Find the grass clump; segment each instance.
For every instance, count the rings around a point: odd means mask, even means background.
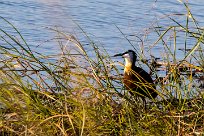
[[[171,17],[168,18],[175,24],[172,26],[162,26],[153,27],[153,33],[158,34],[158,38],[152,47],[159,46],[164,49],[165,53],[161,62],[153,58],[151,62],[145,61],[145,57],[141,58],[149,67],[155,79],[159,96],[154,102],[149,102],[146,110],[139,99],[134,99],[123,89],[121,72],[112,59],[105,50],[100,48],[84,33],[89,42],[89,48],[93,50],[88,52],[83,44],[74,35],[68,34],[55,30],[58,35],[55,39],[58,43],[61,50],[58,54],[47,55],[36,52],[27,44],[18,30],[9,22],[3,18],[0,19],[11,26],[16,33],[15,37],[7,32],[2,28],[0,28],[1,43],[0,50],[1,55],[0,66],[0,109],[0,134],[3,135],[202,135],[204,130],[204,100],[203,89],[200,83],[203,82],[203,31],[197,24],[190,12],[188,6],[184,4],[191,17],[187,16],[187,20],[185,25],[181,24]],[[184,40],[184,52],[183,58],[177,58],[177,40]],[[161,77],[157,70],[162,68],[167,73]],[[191,49],[188,49],[188,39],[192,39],[196,43],[192,43]],[[190,28],[189,19],[193,22],[196,27]],[[147,53],[151,52],[152,48],[148,49]],[[170,48],[173,42],[173,50]],[[145,54],[139,54],[141,57]]]

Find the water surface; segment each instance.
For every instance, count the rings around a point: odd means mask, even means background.
[[[18,28],[29,44],[29,46],[34,47],[38,46],[38,48],[32,48],[38,51],[50,54],[56,53],[58,46],[55,42],[46,42],[54,37],[57,34],[47,28],[52,28],[59,27],[64,31],[76,34],[80,31],[75,23],[79,24],[84,31],[100,46],[104,46],[107,51],[111,54],[114,54],[128,49],[132,49],[132,47],[120,32],[117,27],[131,40],[132,40],[132,44],[139,48],[141,44],[136,36],[140,37],[141,39],[145,40],[144,45],[147,49],[155,42],[158,37],[153,34],[149,34],[147,38],[144,39],[144,35],[148,33],[148,28],[152,28],[156,24],[163,26],[168,25],[172,23],[168,18],[164,18],[165,15],[177,13],[186,14],[185,6],[176,0],[167,0],[163,1],[147,0],[146,1],[140,0],[87,0],[21,0],[1,0],[0,5],[0,16],[5,17]],[[203,27],[204,21],[204,15],[201,11],[203,10],[204,2],[203,0],[194,0],[189,2],[189,5],[195,18],[199,21],[199,25]],[[152,50],[153,55],[160,56],[163,50],[164,49],[158,46]],[[177,18],[180,22],[185,24],[185,17],[178,16]],[[4,22],[0,20],[0,27],[6,27]],[[179,48],[183,48],[182,42]],[[8,31],[10,31],[8,27]]]

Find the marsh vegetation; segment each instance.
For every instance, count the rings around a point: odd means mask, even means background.
[[[158,35],[158,39],[152,42],[148,49],[143,48],[139,49],[133,45],[138,54],[140,64],[148,67],[157,87],[159,96],[155,99],[147,102],[147,106],[146,110],[139,97],[134,99],[123,86],[122,79],[122,72],[123,64],[119,62],[114,61],[104,48],[100,47],[80,28],[88,42],[89,51],[75,35],[54,29],[56,36],[54,39],[60,48],[60,53],[48,55],[32,50],[29,45],[15,26],[8,21],[1,17],[1,22],[9,25],[17,33],[14,36],[0,27],[0,37],[1,41],[0,50],[0,132],[1,135],[204,135],[204,95],[203,91],[204,81],[204,58],[203,51],[204,33],[203,28],[199,26],[186,4],[183,5],[186,6],[187,15],[176,15],[179,16],[186,16],[185,23],[180,23],[172,16],[166,16],[175,25],[169,26],[154,26],[150,31]],[[162,57],[158,59],[153,56],[149,59],[146,58],[147,55],[151,56],[151,49],[156,46],[161,46],[164,50]],[[185,54],[183,58],[177,58],[177,43],[178,39],[184,42],[183,47],[179,49]],[[189,50],[188,42],[191,41],[192,46]],[[164,71],[162,76],[157,72]]]

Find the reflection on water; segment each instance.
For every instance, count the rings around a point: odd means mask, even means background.
[[[131,0],[122,1],[114,0],[111,1],[107,0],[91,0],[87,1],[83,0],[74,0],[76,1],[67,0],[1,0],[0,5],[0,15],[6,18],[14,24],[18,28],[30,45],[35,47],[38,45],[42,45],[36,48],[46,53],[55,53],[58,47],[55,42],[44,43],[45,41],[53,38],[56,34],[45,27],[52,28],[56,26],[61,27],[62,31],[67,31],[76,34],[77,32],[77,25],[73,21],[73,20],[77,23],[96,41],[100,41],[99,44],[103,45],[110,54],[114,54],[123,50],[132,48],[131,46],[115,25],[119,27],[124,34],[129,35],[133,35],[127,38],[132,39],[132,44],[139,48],[140,43],[138,38],[134,35],[141,37],[146,33],[148,34],[148,28],[152,27],[152,25],[157,19],[160,25],[170,24],[169,19],[161,19],[165,14],[180,13],[186,13],[185,7],[180,3],[173,0],[159,1],[151,0],[147,1],[139,0],[135,1]],[[203,0],[195,0],[190,3],[194,15],[199,21],[200,25],[202,25],[204,16],[201,12]],[[145,39],[145,45],[147,48],[159,37],[154,35],[149,34],[147,39]],[[157,50],[164,50],[156,46],[154,55],[160,56],[161,55]],[[1,20],[0,25],[2,28],[4,24]],[[185,15],[183,18],[179,17],[181,20],[185,18]]]
[[[168,26],[173,24],[174,22],[169,19],[166,15],[173,14],[183,14],[182,16],[175,15],[176,20],[185,26],[186,12],[185,6],[174,0],[159,1],[151,0],[147,1],[139,0],[136,1],[132,0],[123,0],[119,1],[113,0],[91,0],[87,1],[83,0],[77,0],[73,1],[69,0],[18,0],[20,1],[12,0],[0,0],[0,15],[7,19],[18,28],[25,39],[33,50],[48,55],[55,55],[59,51],[59,46],[54,38],[57,34],[56,32],[51,30],[50,28],[56,28],[66,32],[70,32],[78,37],[84,45],[87,45],[85,37],[81,37],[77,24],[100,46],[104,46],[104,47],[110,55],[116,54],[132,48],[132,44],[138,49],[143,48],[140,46],[144,46],[144,49],[147,50],[152,47],[151,51],[148,56],[147,60],[150,60],[150,54],[157,58],[157,57],[161,58],[166,53],[164,47],[156,46],[153,45],[159,36],[153,32],[155,26]],[[184,33],[177,34],[177,47],[169,40],[170,34],[165,37],[170,50],[175,48],[179,50],[175,52],[178,57],[182,58],[185,52],[180,49],[184,49],[185,40],[179,42],[179,39],[185,39]],[[204,1],[202,0],[191,1],[191,6],[194,17],[198,19],[200,27],[204,24],[204,16],[201,12],[203,7],[201,6]],[[8,32],[13,32],[13,30],[0,19],[0,28],[4,29]],[[197,41],[190,38],[186,40],[188,44],[187,49],[192,48],[192,43]],[[165,75],[165,71],[171,73],[171,69],[166,66],[162,74]],[[203,76],[196,76],[203,80]],[[183,76],[182,73],[177,76]],[[202,82],[201,87],[204,86]],[[144,43],[140,42],[144,40]],[[86,49],[91,51],[92,49]],[[148,69],[146,66],[144,69]],[[194,74],[197,75],[198,72]]]

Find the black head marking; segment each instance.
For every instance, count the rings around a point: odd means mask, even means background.
[[[135,62],[137,58],[137,55],[133,50],[129,50],[123,53],[116,54],[112,57],[122,56],[126,54],[132,54],[133,56],[132,55],[133,59],[132,61]]]
[[[129,53],[133,53],[135,56],[136,54],[133,50],[129,50],[121,54],[123,55]]]
[[[135,63],[137,58],[137,57],[136,53],[132,50],[129,50],[125,52],[122,54],[122,56],[126,54],[130,54],[129,55],[131,54],[132,58],[131,56],[132,59],[132,62]]]

